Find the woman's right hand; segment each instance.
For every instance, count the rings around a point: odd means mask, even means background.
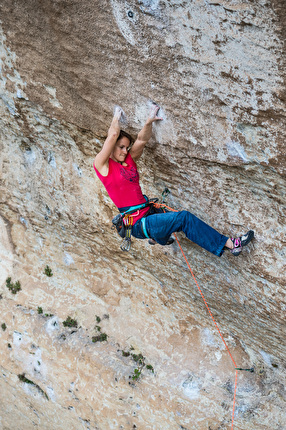
[[[123,113],[123,111],[121,107],[120,106],[116,106],[114,110],[114,115],[113,120],[120,121],[121,117],[121,116]]]
[[[122,107],[121,109],[120,106],[116,106],[114,110],[114,114],[110,127],[108,131],[108,135],[116,135],[116,139],[119,135],[120,131],[120,126],[119,122],[123,113]]]

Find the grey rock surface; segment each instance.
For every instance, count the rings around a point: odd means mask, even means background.
[[[254,368],[255,372],[239,372],[234,429],[282,429],[285,421],[285,193],[285,5],[278,1],[161,1],[157,0],[63,1],[1,0],[0,87],[0,216],[0,309],[2,321],[8,327],[0,330],[1,355],[0,378],[0,428],[93,429],[222,429],[231,427],[235,372],[234,367],[176,244],[171,247],[150,246],[142,241],[134,240],[130,254],[120,252],[120,241],[111,228],[110,220],[117,211],[93,172],[92,163],[105,138],[115,104],[122,106],[126,114],[124,128],[135,136],[142,126],[152,102],[159,103],[164,121],[154,126],[154,134],[138,165],[143,191],[150,196],[160,196],[165,186],[172,191],[167,203],[172,207],[187,209],[226,235],[233,236],[254,228],[256,238],[237,259],[227,252],[219,259],[178,235],[205,298],[239,367]],[[138,364],[132,358],[133,353],[142,354],[155,373],[145,368],[139,381],[131,379]],[[14,296],[6,287],[7,277],[20,281],[22,290]],[[78,321],[78,328],[65,328],[62,323],[69,315]],[[97,326],[108,335],[107,341],[93,343],[92,338],[99,334]],[[43,272],[48,264],[54,275],[48,278]],[[29,382],[18,378],[24,374]],[[121,351],[131,352],[126,358]]]

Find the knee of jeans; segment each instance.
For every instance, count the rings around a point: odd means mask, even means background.
[[[190,212],[186,210],[184,210],[180,212],[180,218],[183,226],[184,225],[187,223],[192,222],[193,218],[193,214]]]
[[[182,211],[178,211],[176,214],[176,223],[178,228],[182,229],[186,222],[187,213],[188,212],[184,210]]]
[[[183,210],[179,212],[180,220],[181,218],[184,222],[187,218],[188,220],[189,215],[191,215],[190,212],[187,211],[187,210]]]

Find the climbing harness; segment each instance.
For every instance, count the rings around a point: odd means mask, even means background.
[[[142,229],[144,234],[147,239],[150,239],[150,235],[149,237],[146,226],[146,217],[143,217],[141,221],[141,223]]]
[[[142,227],[144,235],[149,239],[150,238],[147,232],[146,225],[145,226],[146,219],[145,217],[151,213],[155,213],[157,209],[155,209],[156,205],[158,201],[158,198],[147,199],[147,196],[144,196],[146,202],[138,205],[118,208],[120,213],[112,219],[113,226],[117,231],[119,235],[124,239],[120,247],[122,251],[126,251],[128,252],[131,248],[131,237],[133,222],[133,217],[138,214],[140,210],[149,206],[150,209],[145,215],[142,219]],[[154,212],[150,212],[153,208]]]

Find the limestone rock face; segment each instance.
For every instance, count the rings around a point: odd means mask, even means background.
[[[154,126],[153,136],[138,164],[143,192],[151,197],[160,196],[166,186],[171,192],[167,202],[170,206],[189,210],[226,235],[233,236],[254,228],[256,238],[237,259],[227,252],[219,259],[177,234],[200,287],[237,366],[255,370],[238,372],[234,429],[279,429],[285,428],[285,193],[285,6],[282,1],[246,0],[217,1],[115,0],[92,2],[81,0],[62,1],[0,0],[1,9],[0,54],[0,124],[1,138],[0,167],[0,325],[0,428],[7,429],[185,429],[231,429],[235,375],[235,367],[217,331],[177,244],[170,247],[152,246],[134,238],[130,253],[120,251],[120,239],[111,228],[111,218],[117,211],[92,169],[93,158],[104,142],[115,105],[120,105],[127,115],[122,127],[136,136],[143,124],[153,101],[159,103],[164,121]],[[17,280],[22,290],[13,295]],[[72,317],[71,327],[63,325]]]

